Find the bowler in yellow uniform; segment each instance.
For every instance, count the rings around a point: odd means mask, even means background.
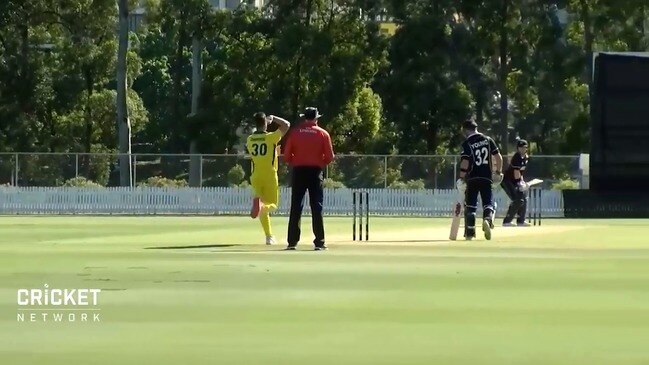
[[[277,176],[279,143],[282,137],[289,129],[290,123],[284,119],[271,115],[267,117],[265,113],[259,112],[253,116],[256,127],[256,131],[247,138],[246,148],[251,160],[251,176],[250,180],[253,193],[253,202],[251,213],[253,219],[259,217],[262,226],[266,237],[266,244],[271,245],[275,242],[270,223],[270,213],[278,208],[279,200],[279,189]],[[279,128],[273,132],[267,132],[267,125],[275,122]]]

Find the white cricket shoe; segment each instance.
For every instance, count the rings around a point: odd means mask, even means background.
[[[266,245],[274,245],[276,242],[274,236],[270,236],[266,237]]]
[[[491,240],[491,232],[492,228],[490,223],[488,219],[484,219],[483,222],[482,227],[484,234],[486,240]]]

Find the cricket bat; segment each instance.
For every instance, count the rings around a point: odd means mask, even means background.
[[[449,239],[452,240],[456,240],[457,238],[461,220],[462,206],[462,202],[459,201],[455,203],[454,207],[451,227]]]
[[[521,190],[522,191],[528,191],[531,187],[539,184],[543,182],[543,180],[539,179],[532,179],[524,184]]]

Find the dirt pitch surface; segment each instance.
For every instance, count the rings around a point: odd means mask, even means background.
[[[370,241],[365,241],[365,232],[363,229],[363,241],[353,241],[350,233],[343,234],[337,233],[329,236],[328,242],[342,245],[363,243],[372,245],[425,246],[429,246],[435,244],[440,245],[444,245],[480,243],[489,244],[487,243],[504,244],[515,241],[520,238],[524,241],[524,237],[550,235],[585,229],[585,227],[576,225],[557,225],[547,224],[543,226],[517,227],[502,227],[496,226],[492,231],[492,241],[486,241],[480,227],[477,230],[477,237],[473,240],[469,242],[464,240],[463,236],[463,227],[461,227],[456,242],[448,239],[450,231],[450,219],[447,227],[439,226],[440,221],[448,221],[445,219],[439,219],[436,224],[428,228],[418,228],[400,229],[400,227],[396,227],[392,230],[381,229],[378,233],[370,230]]]

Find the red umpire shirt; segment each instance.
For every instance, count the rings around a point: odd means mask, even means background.
[[[316,107],[307,107],[302,115],[306,119],[292,131],[288,137],[284,153],[284,160],[292,166],[291,183],[291,204],[287,239],[288,243],[287,250],[295,250],[301,235],[300,223],[304,202],[304,196],[308,191],[312,217],[312,227],[315,238],[313,242],[317,251],[326,250],[323,217],[324,190],[323,185],[323,169],[335,159],[330,134],[316,124],[320,115]]]
[[[334,154],[331,139],[329,133],[317,125],[317,120],[306,120],[290,133],[284,151],[284,159],[290,166],[310,166],[323,168],[334,160]]]

